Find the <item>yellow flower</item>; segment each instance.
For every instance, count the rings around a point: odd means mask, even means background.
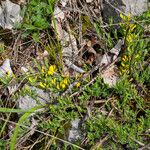
[[[68,78],[65,78],[62,82],[67,85],[69,81],[68,82]]]
[[[28,91],[29,90],[29,86],[26,86],[25,89],[26,90]]]
[[[121,64],[124,68],[125,66],[125,65],[122,61]]]
[[[44,75],[45,72],[44,65],[43,67],[42,65],[42,70],[41,70]]]
[[[47,87],[46,86],[46,84],[41,82],[40,81],[40,86],[43,88]]]
[[[76,81],[79,77],[79,75],[77,73],[75,76]]]
[[[56,87],[59,91],[60,87],[58,84]]]
[[[67,86],[63,83],[60,83],[60,87],[63,89],[67,88],[65,87]]]
[[[126,16],[121,13],[120,12],[120,17],[122,20],[126,20]]]
[[[56,66],[55,65],[51,65],[49,68],[48,73],[48,75],[53,75],[53,74],[56,70]]]
[[[140,57],[140,55],[138,54],[134,57],[137,59],[141,58]]]
[[[132,16],[131,12],[130,14],[129,12],[128,16],[126,16],[121,13],[120,14],[120,18],[125,21],[130,21]]]
[[[6,72],[9,77],[11,75],[10,72],[10,71],[8,71]]]
[[[132,82],[133,80],[133,78],[130,78],[129,82]]]
[[[31,84],[33,82],[33,78],[31,77],[28,78],[28,79]]]
[[[41,82],[40,81],[40,86],[43,88],[47,87],[46,86],[46,84]]]
[[[126,62],[128,59],[126,55],[125,54],[122,58],[122,61]]]
[[[131,34],[129,34],[126,39],[127,39],[127,42],[130,43],[133,41],[134,36]]]
[[[120,18],[123,19],[123,17],[124,17],[122,13],[120,13]]]
[[[65,84],[63,79],[60,83],[60,86],[63,90],[66,86],[66,84]]]
[[[51,83],[54,85],[56,85],[56,78],[55,78],[51,80]]]
[[[13,72],[12,77],[15,78],[16,78],[15,74]]]
[[[77,89],[81,84],[79,81],[76,85]]]
[[[33,77],[29,77],[28,79],[31,84],[35,83],[37,79],[37,76]]]
[[[129,29],[131,33],[136,27],[136,24],[131,24],[129,25],[130,29]]]

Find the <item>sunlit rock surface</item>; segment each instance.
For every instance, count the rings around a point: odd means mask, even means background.
[[[148,0],[105,0],[103,3],[103,18],[104,22],[109,23],[111,18],[112,18],[114,23],[119,23],[120,21],[120,16],[119,16],[121,12],[125,13],[127,16],[129,13],[135,16],[138,16],[144,12],[148,10],[148,2],[149,4]]]
[[[74,142],[81,138],[80,131],[79,127],[80,119],[76,119],[72,121],[71,124],[72,126],[69,132],[68,141],[73,142]]]
[[[10,60],[8,59],[6,59],[0,67],[0,77],[3,77],[9,75],[11,76],[13,73],[13,72],[10,65]]]
[[[44,90],[34,87],[30,86],[28,86],[27,85],[23,88],[28,88],[28,89],[33,91],[34,93],[35,91],[36,97],[35,99],[31,97],[31,96],[27,94],[24,96],[20,96],[18,100],[17,99],[18,104],[18,108],[23,109],[21,110],[26,110],[32,108],[41,104],[45,104],[46,102],[50,100],[49,94],[45,92],[44,91]]]
[[[0,11],[0,26],[5,29],[12,29],[14,25],[16,22],[20,22],[22,19],[20,15],[20,12],[21,10],[19,5],[11,2],[12,1],[6,0],[1,2]]]
[[[126,14],[130,13],[135,16],[137,16],[141,14],[147,10],[148,10],[148,0],[122,0],[126,7],[125,8],[125,13],[128,13]]]

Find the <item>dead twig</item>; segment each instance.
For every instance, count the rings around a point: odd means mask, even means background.
[[[65,61],[65,65],[70,68],[74,70],[79,73],[81,73],[81,74],[85,72],[83,69],[75,65],[70,61],[67,59]]]
[[[105,137],[99,140],[100,141],[96,143],[96,145],[91,148],[91,150],[95,150],[100,149],[100,148],[103,144],[104,142],[108,140],[109,136],[107,134]]]
[[[145,146],[138,149],[139,150],[150,150],[150,143],[146,145]]]
[[[70,92],[73,87],[78,83],[76,82],[79,82],[83,79],[87,77],[93,73],[95,71],[99,69],[99,65],[102,63],[100,63],[92,69],[84,75],[83,76],[80,80],[78,80],[69,86],[68,90],[65,91],[67,92],[64,92],[62,96],[64,96]],[[69,96],[71,97],[75,97],[73,96],[79,95],[79,92],[80,94],[83,90],[94,82],[95,82],[98,76],[95,77],[88,83],[83,87],[82,87],[76,92],[71,95]],[[100,71],[101,73],[113,65],[118,59],[117,59],[110,64],[101,68]]]
[[[141,146],[145,146],[145,144],[129,136],[129,138],[139,145]]]

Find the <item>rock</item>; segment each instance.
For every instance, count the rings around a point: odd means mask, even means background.
[[[44,90],[31,86],[26,85],[24,88],[26,89],[26,88],[30,90],[35,92],[37,96],[37,97],[38,98],[34,99],[30,96],[26,94],[25,96],[21,96],[17,101],[18,103],[18,108],[23,109],[21,110],[26,110],[39,105],[40,104],[44,104],[48,101],[50,101],[50,97],[48,93],[44,92]]]
[[[72,127],[70,131],[69,132],[68,141],[73,142],[74,142],[81,138],[80,133],[79,125],[80,121],[80,119],[76,119],[71,122]]]
[[[8,59],[6,59],[3,63],[1,67],[0,68],[0,77],[5,77],[3,76],[10,75],[10,77],[13,73],[13,72],[10,65],[10,60]]]
[[[19,5],[11,2],[12,1],[7,0],[6,1],[2,1],[1,3],[0,10],[0,26],[1,26],[5,29],[12,29],[14,25],[16,22],[20,22],[22,19],[20,15],[20,10],[21,10]]]
[[[120,13],[122,12],[126,14],[127,16],[130,13],[135,16],[139,16],[142,13],[148,10],[148,0],[105,0],[103,3],[103,18],[104,22],[109,23],[110,23],[110,19],[112,18],[113,19],[113,23],[119,23],[121,21],[120,17]]]
[[[125,12],[126,14],[130,13],[135,16],[138,16],[147,10],[148,10],[148,0],[123,0],[123,3],[127,6],[125,8]]]

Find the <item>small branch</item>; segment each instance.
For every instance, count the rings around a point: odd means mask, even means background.
[[[145,144],[129,136],[130,140],[131,139],[136,143],[141,146],[145,146]]]
[[[108,140],[109,136],[107,134],[104,138],[99,140],[100,141],[96,143],[96,145],[91,148],[91,150],[95,150],[100,149],[100,148],[103,144],[104,142]]]
[[[85,72],[84,70],[79,67],[75,65],[70,61],[66,59],[65,61],[65,65],[79,73],[81,73],[81,74]]]
[[[145,146],[138,149],[139,150],[150,150],[150,143],[146,145]]]

